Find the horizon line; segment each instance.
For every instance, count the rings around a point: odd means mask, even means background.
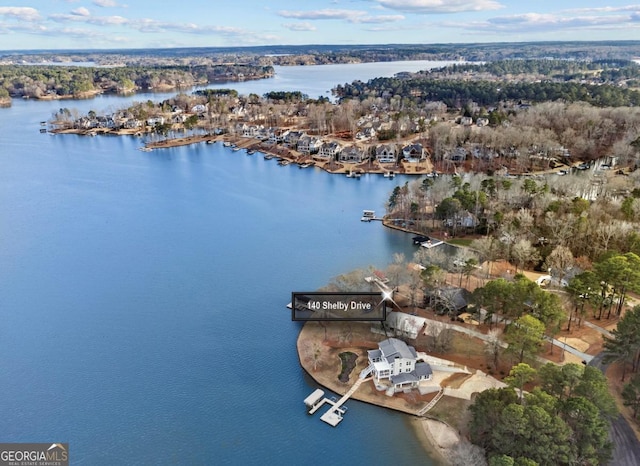
[[[336,44],[273,44],[238,46],[191,46],[169,47],[143,47],[121,48],[96,48],[76,49],[72,48],[60,49],[14,49],[0,50],[0,54],[11,53],[55,53],[64,52],[71,53],[114,52],[126,52],[152,50],[156,51],[167,50],[243,50],[277,48],[305,48],[322,47],[327,48],[334,47],[357,48],[394,47],[453,46],[504,45],[533,45],[556,44],[616,44],[625,45],[640,44],[640,40],[623,39],[621,40],[552,40],[530,41],[498,41],[476,42],[450,42],[418,43],[387,43],[355,44],[340,43]]]

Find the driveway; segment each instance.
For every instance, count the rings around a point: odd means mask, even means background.
[[[640,442],[624,417],[620,413],[612,422],[609,436],[613,444],[612,460],[610,464],[616,466],[635,466],[640,465]],[[604,374],[607,365],[602,364],[603,353],[600,353],[589,362],[589,365],[599,368]]]

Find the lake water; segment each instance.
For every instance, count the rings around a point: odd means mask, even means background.
[[[91,101],[57,102],[14,101],[13,108],[0,109],[0,389],[0,440],[4,442],[69,442],[73,465],[143,464],[430,464],[404,415],[351,400],[345,420],[335,429],[306,414],[302,400],[317,387],[300,368],[295,344],[300,327],[285,308],[292,291],[315,290],[336,275],[360,267],[387,265],[395,252],[413,253],[410,235],[359,221],[363,208],[381,212],[391,190],[407,179],[367,175],[358,181],[312,169],[303,170],[207,144],[141,153],[139,139],[132,137],[88,137],[39,134],[39,123],[62,106],[86,111],[120,107],[140,98],[101,97]],[[305,83],[314,80],[314,71],[296,78]]]
[[[391,77],[400,71],[415,72],[422,70],[442,67],[455,62],[445,61],[400,61],[396,62],[327,65],[321,65],[290,67],[275,66],[275,76],[269,79],[254,81],[247,81],[230,85],[214,87],[232,87],[242,94],[254,93],[258,95],[262,95],[270,91],[287,91],[296,90],[306,94],[311,98],[326,97],[332,99],[331,90],[339,84],[343,85],[358,80],[365,82],[375,77]]]

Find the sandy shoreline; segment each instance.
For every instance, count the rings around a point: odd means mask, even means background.
[[[460,439],[455,429],[440,421],[432,419],[418,418],[411,418],[410,422],[415,433],[424,450],[428,453],[437,464],[442,465],[447,465],[451,464],[451,451],[460,440]]]

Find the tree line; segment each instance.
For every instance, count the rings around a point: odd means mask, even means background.
[[[466,73],[503,78],[508,77],[512,79],[523,79],[522,76],[527,76],[531,79],[542,77],[565,80],[600,78],[602,82],[611,81],[618,81],[626,79],[640,79],[640,65],[631,60],[611,59],[590,60],[526,59],[524,60],[500,60],[477,64],[466,63],[456,64],[427,72],[423,74],[435,76],[442,75],[448,76]]]
[[[562,366],[547,364],[536,370],[526,364],[515,365],[506,379],[508,388],[486,390],[478,394],[470,408],[471,418],[469,425],[471,442],[484,448],[490,466],[575,465],[573,464],[594,465],[606,464],[611,458],[612,445],[608,437],[609,421],[616,412],[615,404],[608,391],[606,379],[600,371],[592,367],[569,364]],[[525,386],[533,386],[529,393],[523,394]]]
[[[494,261],[500,259],[512,261],[517,268],[534,267],[546,271],[551,268],[554,275],[561,281],[572,267],[577,266],[586,270],[607,255],[632,253],[640,256],[640,190],[635,189],[640,174],[635,172],[627,176],[617,176],[606,182],[598,173],[574,175],[512,178],[479,174],[463,174],[456,176],[424,177],[398,187],[391,193],[387,205],[387,216],[413,224],[411,229],[429,236],[433,230],[447,232],[450,237],[472,233],[484,235],[471,244],[485,260]],[[595,194],[595,199],[586,199]]]
[[[4,89],[12,97],[40,98],[47,95],[64,96],[76,96],[88,91],[112,92],[118,93],[167,87],[172,88],[187,88],[199,84],[250,79],[260,79],[274,75],[274,69],[270,66],[234,65],[189,66],[143,66],[109,67],[49,66],[32,65],[28,66],[2,65],[0,69],[0,89]]]
[[[601,107],[638,106],[640,102],[640,91],[607,84],[596,85],[577,82],[530,82],[454,80],[419,77],[409,79],[393,78],[376,78],[366,82],[356,81],[337,86],[334,91],[341,100],[356,98],[361,99],[369,97],[389,98],[399,96],[411,101],[417,106],[434,101],[443,101],[448,107],[461,108],[467,103],[472,101],[483,106],[497,106],[506,101],[537,103],[551,101],[584,102]]]

